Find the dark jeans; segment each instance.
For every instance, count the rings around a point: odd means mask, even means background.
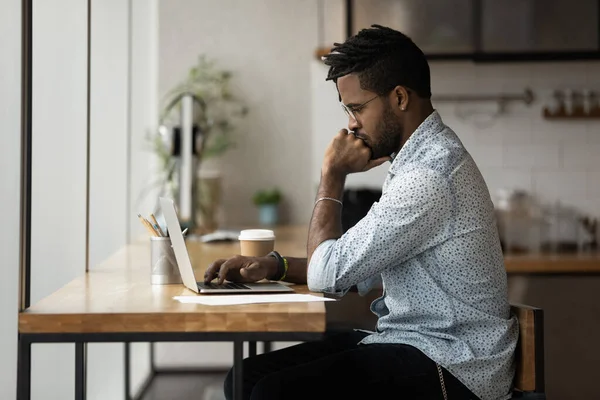
[[[329,400],[346,399],[417,399],[421,400],[434,399],[439,400],[443,399],[437,367],[435,363],[414,347],[397,344],[378,344],[360,345],[356,344],[367,334],[360,332],[349,332],[330,336],[319,341],[304,343],[268,353],[246,358],[243,363],[244,399],[258,400],[293,399]],[[449,400],[461,400],[478,399],[468,389],[448,372],[443,370],[445,384]],[[233,373],[231,369],[224,383],[226,399],[231,400],[233,396],[232,383]]]

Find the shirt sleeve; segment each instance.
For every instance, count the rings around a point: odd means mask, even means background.
[[[446,239],[451,231],[452,209],[452,195],[447,179],[433,169],[415,168],[393,178],[379,201],[374,204],[366,216],[337,240],[332,239],[322,242],[315,251],[308,266],[307,281],[310,290],[341,295],[345,294],[350,287],[357,285],[362,292],[369,288],[369,283],[386,269],[395,267]]]

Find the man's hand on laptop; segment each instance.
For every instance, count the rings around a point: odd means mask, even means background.
[[[204,282],[208,283],[217,278],[217,284],[223,284],[225,280],[233,282],[240,282],[247,283],[256,282],[265,279],[269,276],[274,276],[277,272],[277,259],[273,257],[246,257],[238,255],[228,259],[221,259],[217,260],[210,265],[206,271],[204,277]]]

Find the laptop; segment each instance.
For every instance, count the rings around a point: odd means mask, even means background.
[[[204,283],[202,279],[197,279],[194,272],[181,229],[174,202],[172,199],[161,197],[160,199],[161,210],[163,214],[169,234],[180,274],[184,285],[189,289],[197,293],[203,294],[242,293],[246,294],[255,293],[277,293],[294,292],[294,290],[288,286],[277,282],[267,282],[245,283],[224,282],[221,286],[215,283]]]

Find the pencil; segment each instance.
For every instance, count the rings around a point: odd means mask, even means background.
[[[156,231],[158,236],[160,237],[164,237],[164,234],[163,236],[162,231],[159,225],[155,224],[151,224],[154,230]]]
[[[154,227],[153,224],[146,219],[144,218],[145,223],[147,224],[150,229],[151,229],[155,236],[159,237],[161,236],[159,232],[158,231],[157,227]]]
[[[158,234],[148,221],[139,214],[138,213],[138,217],[146,229],[147,229],[151,236],[159,236]]]
[[[159,225],[153,213],[150,214],[150,219],[151,219],[154,225],[155,231],[156,229],[159,235],[159,236],[164,237],[165,235]]]

